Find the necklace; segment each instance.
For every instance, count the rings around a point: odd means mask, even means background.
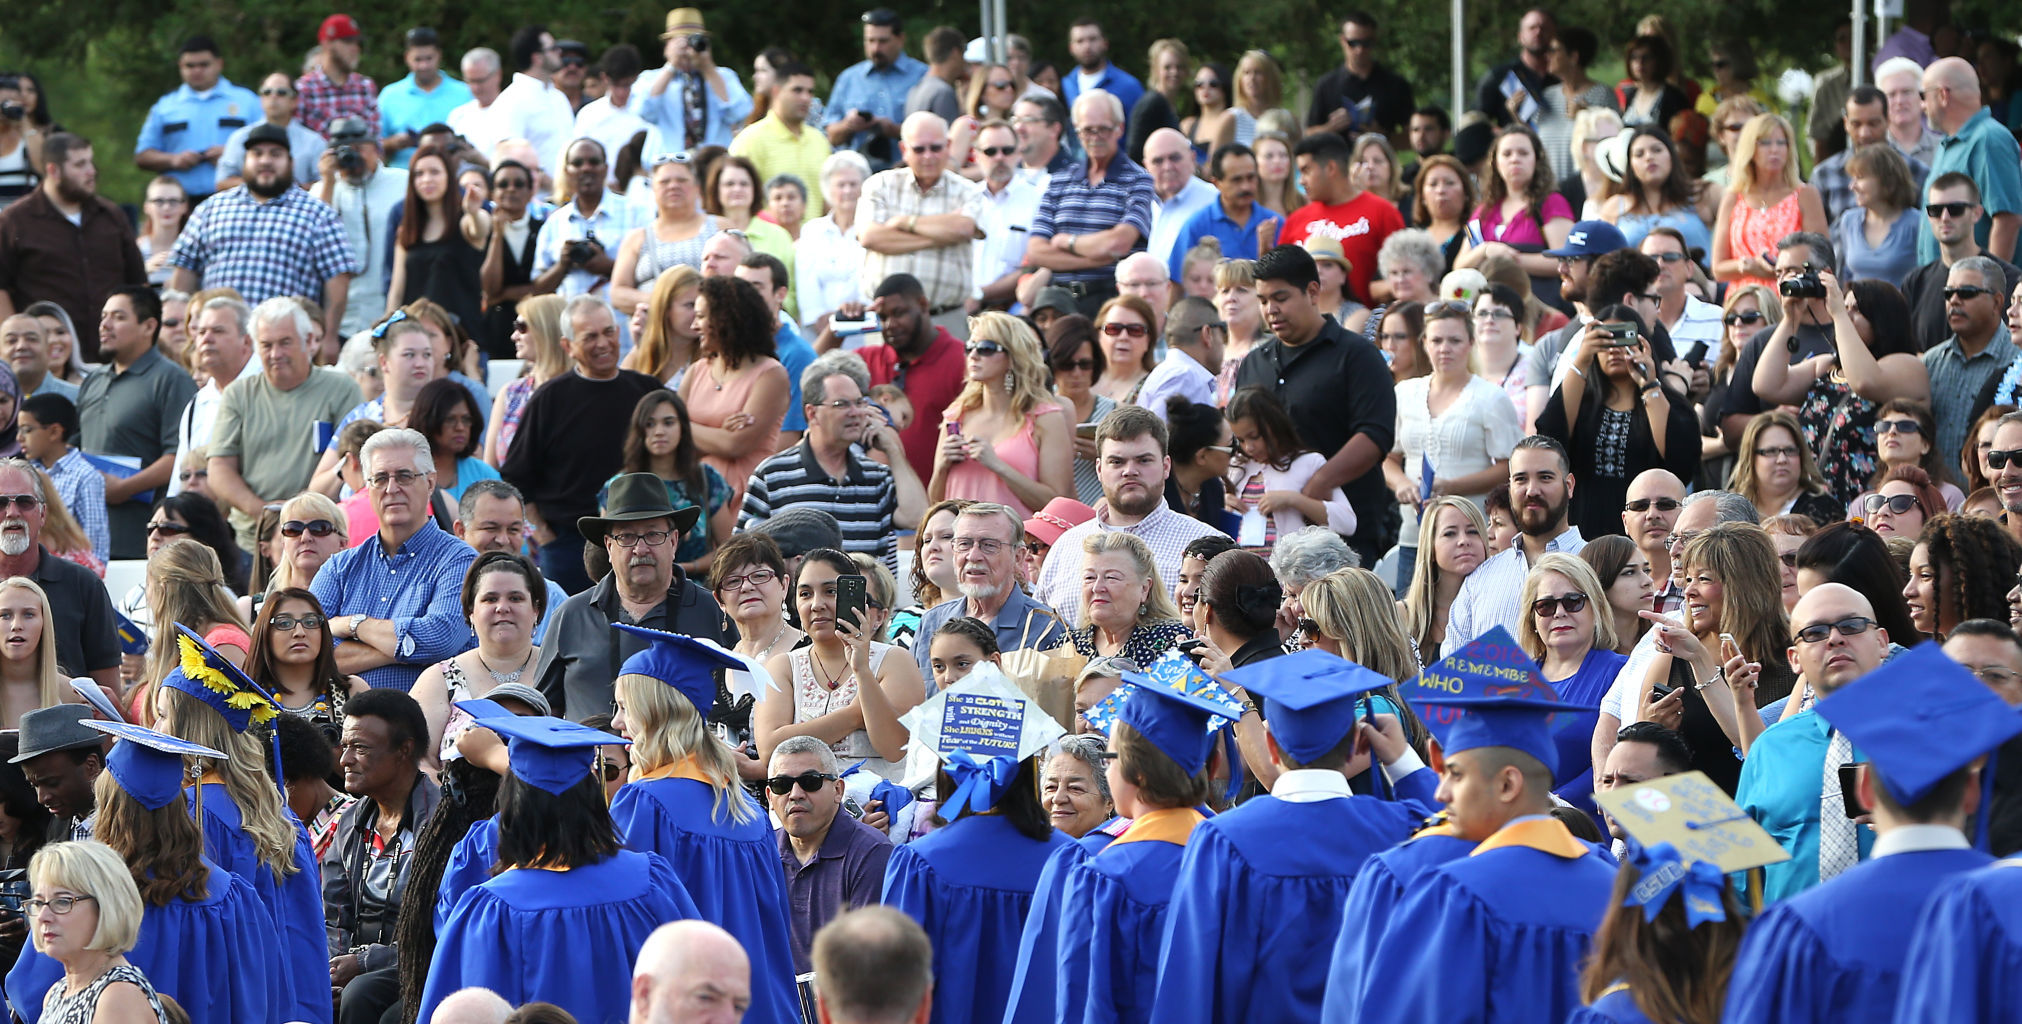
[[[481,651],[473,651],[481,665],[493,678],[497,685],[509,685],[517,683],[521,678],[526,670],[532,658],[532,651],[531,646],[525,658],[518,669],[504,673],[492,668],[485,659]]]
[[[810,663],[820,684],[827,690],[832,692],[839,688],[844,677],[828,672],[823,664],[818,651],[811,647],[809,649]],[[848,669],[847,658],[845,664]]]
[[[761,662],[768,656],[784,636],[788,624],[782,619],[770,642],[761,650],[752,655],[752,659]]]

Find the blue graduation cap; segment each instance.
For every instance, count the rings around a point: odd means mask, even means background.
[[[1109,736],[1131,694],[1135,692],[1136,687],[1128,683],[1119,683],[1118,687],[1112,691],[1082,714],[1082,718],[1098,733],[1105,737]]]
[[[618,675],[636,674],[648,676],[669,685],[685,696],[703,716],[707,716],[714,705],[717,693],[715,669],[744,669],[745,663],[723,649],[688,636],[634,625],[618,623],[613,628],[646,638],[649,646],[625,660]]]
[[[505,718],[518,717],[515,713],[489,698],[475,698],[454,702],[454,706],[481,722],[496,718]]]
[[[187,781],[183,756],[197,756],[222,761],[229,758],[222,752],[151,729],[123,722],[91,720],[82,723],[121,739],[105,757],[106,767],[122,789],[149,810],[160,810],[181,794]]]
[[[1966,668],[1944,655],[1938,644],[1925,644],[1897,656],[1816,704],[1817,714],[1849,738],[1855,747],[1878,769],[1882,784],[1899,804],[1907,805],[1923,798],[1942,781],[2022,732],[2022,717]]]
[[[1424,671],[1404,695],[1414,704],[1432,709],[1424,719],[1446,755],[1483,747],[1509,747],[1538,759],[1550,773],[1557,773],[1556,746],[1550,729],[1550,716],[1557,711],[1584,711],[1592,709],[1558,700],[1558,694],[1545,682],[1537,665],[1521,649],[1500,625]]]
[[[512,773],[523,781],[553,794],[560,795],[592,775],[595,748],[608,744],[630,744],[627,739],[569,721],[545,716],[516,717],[509,714],[505,716],[482,719],[484,726],[507,738]]]
[[[179,665],[165,676],[161,685],[195,696],[219,712],[234,732],[244,733],[250,725],[267,723],[280,714],[271,694],[189,628],[180,623],[174,623],[179,651]]]
[[[1213,736],[1211,725],[1217,719],[1232,720],[1240,715],[1240,709],[1223,702],[1169,688],[1141,674],[1125,672],[1123,679],[1135,687],[1118,714],[1117,719],[1130,725],[1189,774],[1194,776],[1205,767],[1212,749]]]
[[[1227,680],[1263,697],[1268,730],[1287,754],[1301,762],[1310,762],[1333,750],[1355,728],[1361,696],[1391,686],[1394,680],[1326,651],[1312,648],[1294,654],[1265,660],[1228,672]]]

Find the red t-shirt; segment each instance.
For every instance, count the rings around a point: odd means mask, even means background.
[[[932,477],[946,406],[960,393],[966,381],[965,355],[962,344],[944,329],[937,327],[935,336],[921,356],[910,362],[902,362],[895,349],[881,343],[867,344],[856,350],[865,360],[873,385],[897,383],[909,398],[914,410],[913,422],[899,434],[909,462],[923,483]]]
[[[1293,211],[1286,219],[1277,239],[1279,244],[1299,244],[1313,234],[1339,239],[1350,265],[1349,284],[1354,296],[1365,304],[1373,305],[1368,286],[1377,272],[1377,252],[1389,235],[1405,226],[1400,212],[1394,204],[1373,193],[1365,191],[1345,203],[1329,206],[1314,202]]]

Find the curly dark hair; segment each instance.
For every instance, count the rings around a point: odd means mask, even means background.
[[[742,279],[731,277],[706,277],[701,280],[698,304],[706,303],[707,312],[702,339],[703,350],[708,353],[712,348],[724,358],[727,369],[736,370],[749,361],[776,357],[774,320],[763,298],[754,286]]]
[[[463,385],[451,378],[441,377],[423,386],[416,396],[410,418],[410,425],[427,439],[432,453],[443,454],[442,438],[447,421],[459,405],[464,407],[472,422],[463,447],[450,454],[459,459],[471,457],[477,453],[485,418],[475,399]]]
[[[1917,543],[1926,548],[1934,570],[1938,572],[1936,591],[1938,607],[1932,610],[1940,636],[1947,632],[1946,625],[1977,618],[2005,619],[2008,613],[2007,593],[2013,586],[2022,557],[2022,548],[1995,519],[1946,513],[1928,519]]]
[[[1475,215],[1498,208],[1510,194],[1495,160],[1503,139],[1521,135],[1529,141],[1534,157],[1534,171],[1523,195],[1526,209],[1540,225],[1544,222],[1542,206],[1556,188],[1541,139],[1536,131],[1526,125],[1519,123],[1504,127],[1497,135],[1489,150],[1489,164],[1484,176],[1481,204]]]
[[[459,757],[444,764],[442,772],[442,798],[433,816],[416,831],[407,884],[395,926],[395,941],[402,953],[397,965],[403,1008],[401,1024],[414,1024],[437,937],[433,919],[438,890],[454,847],[472,827],[495,813],[500,777]]]

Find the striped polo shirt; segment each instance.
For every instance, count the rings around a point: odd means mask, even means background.
[[[1052,175],[1029,235],[1036,238],[1050,238],[1059,232],[1076,236],[1100,232],[1126,222],[1138,230],[1139,238],[1132,251],[1143,251],[1152,229],[1152,212],[1157,199],[1151,175],[1120,152],[1110,161],[1101,185],[1090,185],[1086,162],[1076,163]],[[1053,272],[1057,282],[1085,282],[1113,278],[1114,270],[1112,266],[1082,270]]]
[[[840,525],[844,551],[874,556],[897,574],[896,491],[890,469],[879,463],[861,458],[853,447],[849,452],[847,475],[839,480],[830,477],[820,464],[808,439],[767,459],[756,467],[747,486],[738,531],[748,531],[789,506],[807,504],[831,514]]]

